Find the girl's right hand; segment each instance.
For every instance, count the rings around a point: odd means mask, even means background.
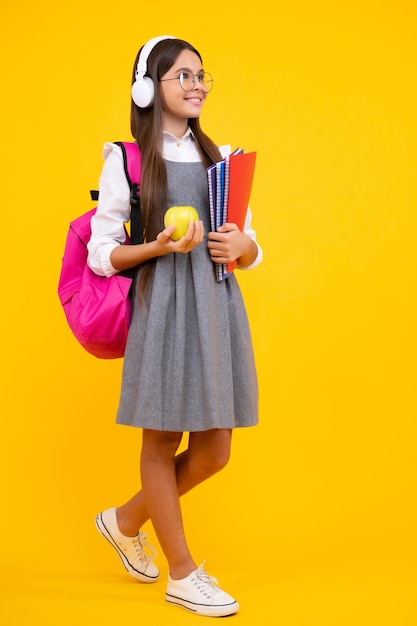
[[[183,253],[189,252],[202,243],[204,236],[204,226],[202,221],[200,220],[194,222],[190,222],[187,231],[183,237],[176,241],[172,240],[171,236],[175,228],[174,225],[166,228],[158,234],[157,241],[165,248],[164,253],[176,252]]]
[[[113,249],[110,258],[111,263],[117,272],[122,271],[140,264],[153,258],[166,255],[172,252],[187,253],[197,246],[203,241],[204,233],[204,227],[202,221],[190,222],[187,232],[181,239],[174,241],[170,238],[175,226],[170,226],[159,233],[156,240],[135,245],[120,245]]]

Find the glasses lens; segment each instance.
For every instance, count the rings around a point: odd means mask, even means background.
[[[209,92],[212,88],[213,80],[210,74],[203,72],[194,77],[190,72],[181,72],[179,79],[180,84],[181,88],[185,91],[191,91],[196,84],[200,88],[207,92]]]
[[[179,80],[181,88],[185,91],[189,91],[193,89],[193,77],[191,73],[187,72],[182,72],[179,76]]]
[[[208,92],[212,89],[213,85],[213,81],[212,77],[209,73],[205,72],[200,75],[200,81],[202,88],[206,90]]]

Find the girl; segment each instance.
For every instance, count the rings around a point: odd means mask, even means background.
[[[239,607],[235,599],[221,589],[216,580],[194,561],[185,538],[179,497],[223,468],[228,463],[233,428],[257,424],[257,383],[250,335],[244,304],[234,275],[219,283],[215,280],[214,263],[226,263],[236,259],[241,268],[248,268],[260,263],[262,253],[250,224],[251,217],[249,208],[243,233],[233,224],[225,224],[216,232],[210,232],[207,180],[205,168],[222,158],[219,148],[201,131],[199,120],[203,105],[212,86],[212,77],[203,70],[201,55],[187,42],[171,37],[156,37],[144,45],[135,61],[132,90],[131,129],[142,155],[141,202],[145,243],[125,246],[124,223],[129,220],[129,187],[124,173],[121,149],[115,144],[104,144],[105,161],[100,181],[100,198],[89,245],[89,265],[97,274],[109,276],[127,268],[138,266],[133,297],[133,310],[125,356],[117,422],[144,429],[140,463],[142,489],[122,506],[104,511],[96,519],[97,528],[116,550],[129,573],[143,582],[155,582],[160,574],[154,562],[155,552],[140,529],[147,520],[151,520],[169,567],[166,601],[203,615],[222,616],[235,613]],[[197,209],[200,219],[189,224],[186,234],[176,242],[170,238],[175,227],[163,228],[163,215],[171,205],[191,205]],[[184,431],[189,433],[188,449],[177,455]]]

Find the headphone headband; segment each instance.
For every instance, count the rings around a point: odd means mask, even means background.
[[[137,106],[141,108],[147,108],[152,105],[154,97],[154,85],[152,79],[146,76],[148,58],[154,47],[161,41],[169,39],[177,39],[172,36],[159,36],[151,39],[144,45],[140,53],[135,74],[135,81],[132,87],[132,99]]]

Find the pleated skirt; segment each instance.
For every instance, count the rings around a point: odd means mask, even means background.
[[[188,254],[172,253],[157,259],[151,283],[142,304],[138,299],[139,269],[133,296],[132,317],[124,360],[120,400],[116,421],[121,424],[150,429],[180,432],[193,432],[219,428],[231,428],[252,426],[258,422],[258,385],[250,330],[246,311],[238,283],[233,274],[220,283],[216,281],[214,266],[210,259],[206,239]],[[205,226],[205,234],[210,230],[208,198],[205,170],[200,163],[176,163],[167,161],[169,192],[169,205],[190,205],[196,207]]]

